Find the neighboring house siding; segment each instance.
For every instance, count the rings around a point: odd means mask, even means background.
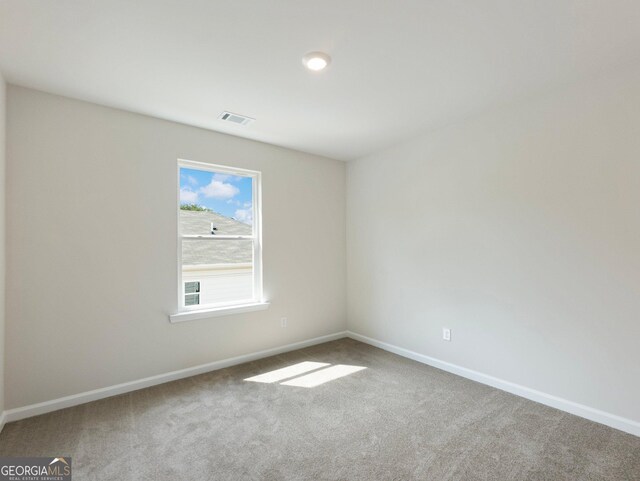
[[[209,304],[222,303],[245,299],[251,299],[253,296],[253,282],[252,267],[250,264],[237,268],[200,270],[183,269],[183,282],[200,281],[200,304],[204,305]]]

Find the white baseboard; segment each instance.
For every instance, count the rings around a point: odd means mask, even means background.
[[[90,402],[164,383],[216,370],[291,351],[347,337],[347,331],[340,332],[257,352],[252,353],[166,373],[116,385],[76,394],[52,400],[4,411],[0,416],[1,426],[7,423]]]
[[[640,422],[625,418],[558,397],[466,368],[377,340],[348,330],[346,335],[351,338],[399,355],[452,373],[546,405],[631,434],[640,437]]]
[[[5,411],[0,414],[0,432],[6,423],[129,392],[160,384],[220,369],[342,338],[348,337],[399,355],[452,373],[514,394],[640,437],[640,422],[625,418],[561,398],[434,358],[349,331],[336,333],[278,347],[188,368],[116,385]]]

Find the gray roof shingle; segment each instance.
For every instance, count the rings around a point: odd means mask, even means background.
[[[251,263],[253,255],[252,240],[194,240],[184,239],[182,243],[182,265],[226,264]],[[211,226],[216,227],[215,235],[252,235],[252,226],[214,212],[180,210],[180,221],[181,235],[208,235],[212,233]]]

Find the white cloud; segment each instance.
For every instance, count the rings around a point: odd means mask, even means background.
[[[234,185],[217,180],[214,177],[211,182],[207,186],[200,188],[198,192],[202,193],[205,197],[219,199],[223,200],[232,198],[240,192],[238,188]]]
[[[235,212],[234,218],[239,221],[248,224],[252,224],[253,220],[253,210],[250,208],[246,209],[237,209]]]
[[[222,182],[227,182],[225,181],[234,182],[238,182],[242,180],[244,178],[241,176],[236,176],[228,174],[216,173],[214,173],[212,178],[215,180]]]
[[[197,203],[198,201],[198,193],[190,190],[188,189],[183,188],[181,189],[180,190],[180,199],[181,203]]]
[[[188,182],[192,185],[197,186],[198,184],[198,180],[194,177],[189,175],[187,178]]]

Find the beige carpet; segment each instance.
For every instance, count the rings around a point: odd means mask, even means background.
[[[73,456],[74,480],[435,480],[640,480],[640,438],[600,425],[359,343],[345,339],[9,424],[0,435],[0,456]],[[305,374],[275,382],[252,382],[243,379],[291,366],[301,371],[315,367],[301,362],[327,363]],[[330,378],[356,370],[335,365],[367,367],[337,379]],[[294,384],[317,385],[303,388]]]

